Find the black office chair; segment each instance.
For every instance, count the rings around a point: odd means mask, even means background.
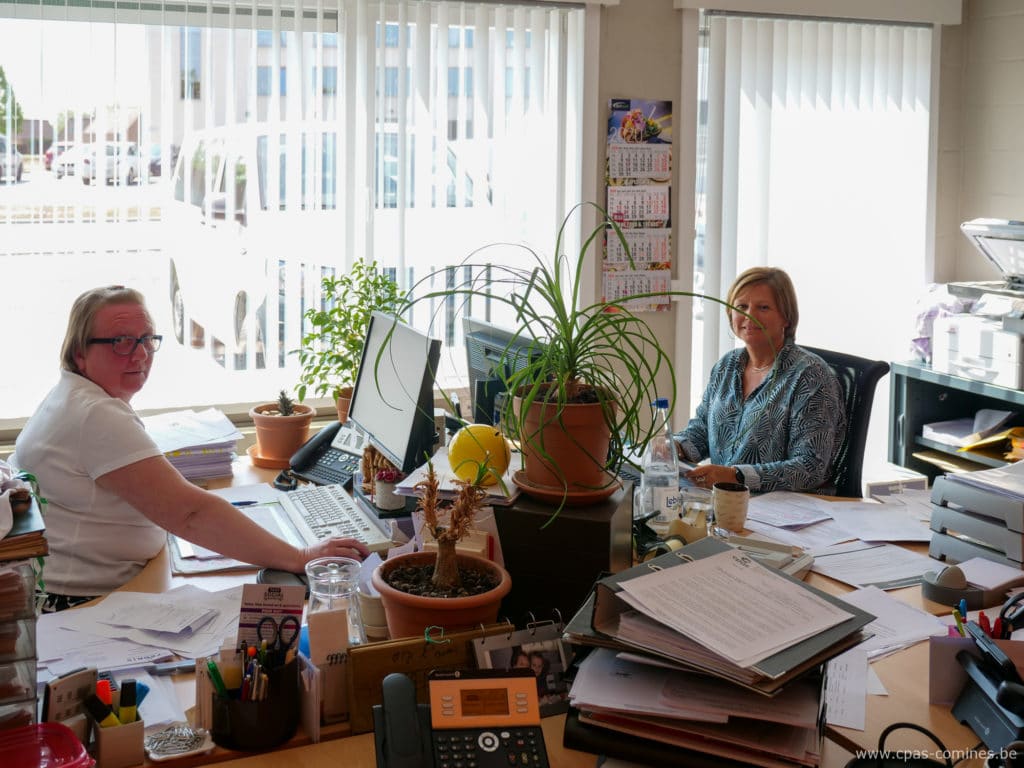
[[[846,435],[837,455],[833,480],[837,496],[859,498],[863,495],[862,484],[862,467],[869,422],[874,395],[877,383],[889,370],[889,364],[883,361],[877,361],[839,352],[813,347],[803,347],[808,351],[818,355],[831,367],[837,376],[843,391],[847,421]]]

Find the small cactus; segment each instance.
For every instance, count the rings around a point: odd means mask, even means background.
[[[281,416],[289,416],[294,414],[294,402],[288,395],[286,391],[282,389],[279,394],[278,399],[278,409]]]

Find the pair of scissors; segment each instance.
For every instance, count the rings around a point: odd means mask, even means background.
[[[278,658],[282,658],[294,645],[298,638],[300,630],[299,620],[295,616],[287,615],[278,620],[271,616],[263,616],[257,625],[256,634],[261,647],[265,646],[269,651],[273,651]]]

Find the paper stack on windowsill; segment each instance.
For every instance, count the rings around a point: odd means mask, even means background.
[[[193,480],[232,476],[231,465],[236,453],[237,442],[243,436],[224,413],[213,407],[199,412],[186,410],[144,417],[143,421],[149,434],[171,462],[186,479]]]

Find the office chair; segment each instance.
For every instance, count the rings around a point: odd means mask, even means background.
[[[883,361],[877,361],[839,352],[813,347],[803,347],[808,351],[818,355],[832,368],[839,380],[843,393],[847,418],[847,429],[845,437],[836,458],[833,480],[837,496],[859,498],[863,495],[862,484],[862,466],[872,405],[877,382],[889,371],[889,364]]]

